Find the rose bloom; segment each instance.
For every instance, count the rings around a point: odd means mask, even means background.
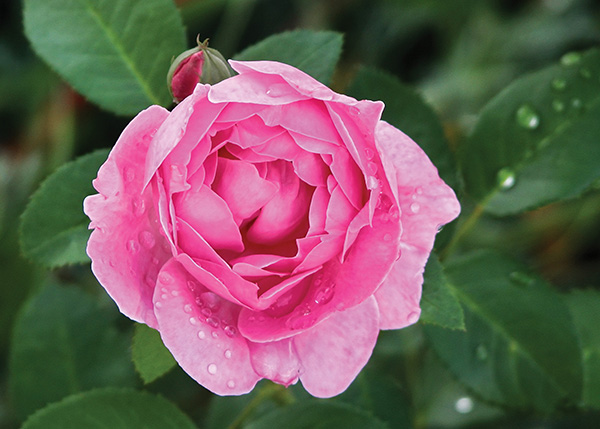
[[[287,386],[300,380],[307,391],[316,397],[330,397],[343,392],[370,358],[380,329],[400,329],[419,320],[423,271],[439,227],[457,217],[460,209],[454,193],[439,177],[436,169],[415,142],[380,118],[384,103],[357,100],[336,93],[294,67],[274,62],[230,62],[239,74],[212,86],[198,84],[193,93],[170,112],[155,105],[137,115],[125,129],[93,183],[99,194],[86,198],[84,208],[93,229],[87,248],[94,274],[125,315],[158,330],[163,341],[182,368],[199,383],[218,395],[237,395],[249,392],[262,377]]]

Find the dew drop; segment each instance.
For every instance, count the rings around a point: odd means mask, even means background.
[[[189,314],[190,313],[193,311],[192,306],[188,304],[184,305],[184,312]]]
[[[132,202],[132,211],[134,215],[139,217],[139,216],[143,215],[146,209],[145,202],[143,199],[139,198],[135,198]]]
[[[585,79],[590,79],[592,75],[591,71],[587,68],[582,68],[579,70],[579,74]]]
[[[566,80],[559,78],[554,78],[551,82],[551,86],[554,90],[561,91],[565,90],[567,85],[567,84]]]
[[[366,148],[365,151],[365,156],[366,156],[368,160],[370,160],[374,158],[374,151],[370,148]]]
[[[127,250],[130,252],[128,253],[134,254],[138,253],[140,249],[140,245],[139,244],[136,240],[132,239],[133,240],[129,240],[127,244]]]
[[[271,97],[275,98],[280,97],[287,94],[290,90],[289,86],[285,84],[273,84],[267,89],[266,94]]]
[[[471,412],[473,409],[474,403],[473,405],[473,400],[469,397],[462,397],[457,400],[455,404],[455,410],[459,413],[463,414],[467,414]]]
[[[379,186],[379,180],[374,176],[367,176],[366,184],[368,189],[371,190],[377,189]]]
[[[212,317],[207,317],[206,322],[208,325],[214,328],[218,328],[219,326],[219,319],[211,316]]]
[[[162,307],[162,303],[159,301],[158,300],[155,304],[156,309],[157,308],[161,308]]]
[[[234,380],[228,380],[227,383],[227,387],[229,387],[231,389],[235,388],[235,384]]]
[[[223,329],[225,333],[228,337],[234,337],[237,333],[237,329],[234,327],[229,325],[225,325]]]
[[[200,330],[197,335],[200,340],[201,338],[201,340],[206,338],[206,333],[204,331]]]
[[[408,315],[407,320],[409,324],[413,324],[416,323],[419,319],[420,314],[417,312],[412,312]]]
[[[161,299],[166,300],[170,297],[165,293],[164,292],[161,296]]]
[[[190,291],[190,292],[195,293],[197,292],[198,284],[195,282],[191,280],[188,280],[187,282],[187,286]]]
[[[484,361],[486,360],[488,356],[488,352],[486,347],[482,344],[477,347],[475,352],[476,356],[479,360]]]
[[[392,235],[390,234],[385,234],[383,238],[383,240],[387,242],[391,241],[392,237]]]
[[[208,374],[215,375],[217,372],[217,365],[213,363],[212,363],[208,365],[207,370],[210,373]]]
[[[231,350],[227,349],[226,351],[225,349],[224,355],[226,359],[230,359],[232,357],[232,353]]]
[[[218,332],[216,331],[212,331],[212,337],[214,338],[218,338],[219,336]]]
[[[171,293],[172,296],[175,297],[179,296],[179,291],[177,290],[172,290]]]
[[[540,122],[539,116],[535,110],[528,104],[524,104],[517,109],[515,116],[517,123],[522,127],[526,129],[531,130],[535,129],[539,126]]]
[[[390,217],[393,221],[397,221],[399,219],[400,213],[398,207],[394,206],[392,206],[391,208],[390,206],[389,213],[388,211]]]
[[[293,330],[298,329],[303,329],[307,328],[312,325],[313,319],[311,316],[312,311],[309,306],[305,305],[296,309],[286,322],[286,324],[289,328]]]
[[[516,271],[509,273],[509,278],[512,282],[518,286],[522,287],[526,287],[531,285],[534,281],[533,277],[523,272]]]
[[[571,106],[576,109],[581,109],[582,105],[582,101],[578,98],[573,98],[571,102]]]
[[[369,174],[374,175],[377,173],[378,169],[378,168],[376,163],[371,161],[372,162],[368,162],[367,166],[367,170]]]
[[[324,305],[331,301],[334,295],[335,291],[335,284],[331,284],[321,288],[316,292],[314,298],[314,302],[320,305]]]
[[[503,168],[498,171],[497,178],[498,184],[502,190],[507,190],[511,188],[515,185],[516,180],[514,171],[508,168]]]
[[[559,113],[563,111],[564,109],[564,104],[562,101],[554,99],[552,103],[552,108],[553,108],[555,112]]]
[[[571,53],[567,53],[561,57],[560,61],[562,65],[568,67],[579,63],[581,59],[581,54],[577,52],[569,52]]]
[[[359,109],[355,106],[350,106],[348,109],[349,114],[352,116],[356,117],[360,115],[361,113]]]
[[[173,283],[174,279],[173,278],[169,273],[165,272],[161,272],[158,277],[158,279],[161,283],[165,284],[169,284]]]
[[[190,317],[189,320],[190,324],[195,325],[198,323],[197,319],[194,317]]]
[[[146,230],[140,232],[139,236],[140,244],[147,249],[151,249],[155,246],[156,242],[156,241],[153,235],[150,231]]]
[[[417,214],[420,210],[420,204],[415,202],[414,202],[410,204],[410,209],[412,213]]]

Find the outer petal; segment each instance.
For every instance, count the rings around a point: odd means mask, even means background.
[[[255,343],[249,342],[251,361],[256,372],[261,376],[283,385],[288,386],[297,382],[301,368],[300,363],[293,346],[292,340],[288,339],[269,343]]]
[[[303,370],[300,376],[304,388],[313,396],[326,398],[334,396],[344,391],[354,379],[370,358],[379,332],[379,315],[377,305],[374,298],[370,297],[358,306],[345,311],[336,313],[331,317],[309,330],[293,338],[293,342]]]
[[[156,227],[151,192],[149,188],[142,194],[144,172],[143,168],[150,140],[155,132],[168,115],[168,111],[158,106],[152,106],[135,117],[122,133],[106,162],[99,170],[98,178],[94,180],[94,186],[101,194],[87,197],[84,203],[84,211],[92,221],[90,227],[94,229],[88,242],[87,252],[92,260],[92,270],[99,281],[117,304],[121,312],[132,319],[156,327],[156,321],[152,309],[152,294],[160,264],[169,257],[163,246],[164,239]]]
[[[203,287],[196,283],[194,279],[186,273],[179,263],[172,260],[164,266],[159,275],[159,282],[154,295],[154,307],[162,340],[180,365],[189,375],[209,390],[220,395],[239,395],[249,392],[260,378],[251,365],[247,341],[236,332],[235,321],[239,308],[213,295],[211,305],[200,308],[196,303],[196,298],[201,296]]]
[[[434,243],[434,239],[439,227],[453,220],[460,213],[460,207],[453,190],[440,179],[434,166],[422,150],[408,137],[400,131],[384,122],[379,123],[376,133],[376,143],[381,156],[386,175],[391,183],[398,184],[395,190],[400,206],[403,231],[401,238],[401,257],[395,264],[390,275],[375,294],[380,308],[382,329],[398,329],[416,322],[420,313],[418,307],[423,279],[422,273]]]

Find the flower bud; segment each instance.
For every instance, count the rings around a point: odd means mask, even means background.
[[[172,95],[175,102],[178,103],[191,94],[198,83],[211,84],[215,84],[233,75],[227,62],[221,54],[217,50],[208,47],[208,38],[203,43],[197,40],[198,46],[184,52],[175,58],[168,72],[167,78],[167,82]]]

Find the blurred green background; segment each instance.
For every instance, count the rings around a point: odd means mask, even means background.
[[[343,92],[360,65],[378,66],[416,88],[439,114],[452,147],[456,149],[475,122],[479,108],[517,76],[555,62],[566,52],[597,46],[600,39],[600,2],[587,0],[178,0],[190,47],[198,35],[211,38],[211,45],[228,57],[274,33],[297,28],[328,29],[344,33],[344,52],[333,82],[334,89]],[[20,1],[3,1],[0,5],[0,279],[0,427],[16,426],[8,395],[8,349],[14,317],[27,296],[48,278],[61,282],[75,279],[97,293],[102,293],[86,267],[73,267],[47,272],[21,258],[18,242],[18,219],[30,195],[42,179],[66,161],[97,148],[111,147],[130,118],[114,116],[85,101],[34,55],[23,33]],[[465,246],[488,246],[507,249],[534,266],[544,277],[563,289],[600,285],[600,185],[578,200],[549,206],[524,215],[498,219],[485,216],[467,238]],[[417,381],[418,389],[410,393],[415,420],[420,426],[454,427],[490,421],[488,427],[517,427],[512,414],[473,400],[451,377],[429,352],[424,358],[430,367],[426,379]],[[178,370],[152,387],[175,401],[191,415],[202,414],[203,408],[198,408],[197,386]],[[419,331],[413,328],[381,337],[376,354],[378,372],[390,365],[400,344],[407,356],[421,345]],[[537,424],[536,417],[516,418],[525,428]],[[573,427],[574,422],[567,417],[559,420],[556,427]],[[576,422],[583,427],[595,420],[593,415]]]

